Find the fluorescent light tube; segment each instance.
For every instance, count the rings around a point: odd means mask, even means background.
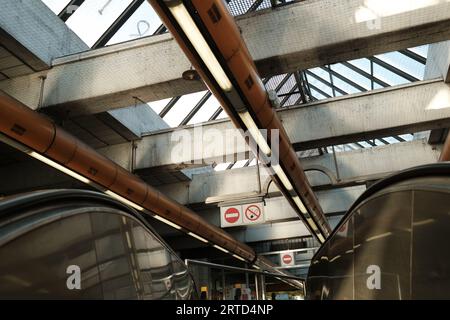
[[[319,241],[322,243],[326,242],[325,241],[324,237],[320,234],[318,234]]]
[[[277,175],[280,180],[285,187],[288,191],[292,191],[293,189],[293,187],[288,178],[284,172],[279,164],[275,165],[273,165],[272,168]]]
[[[313,230],[317,235],[318,238],[321,243],[324,243],[325,241],[324,237],[319,233],[316,232],[319,231],[319,230],[316,224],[312,218],[306,218],[307,222]],[[296,203],[302,213],[307,214],[307,211],[303,203],[299,197],[298,196],[294,196],[293,199],[295,203]]]
[[[229,252],[228,250],[221,247],[217,245],[213,245],[214,248],[215,246],[215,248],[220,250],[226,253],[230,253]]]
[[[227,92],[231,91],[233,87],[229,79],[206,41],[184,5],[181,3],[174,6],[169,6],[169,9],[176,20],[207,67],[221,88]]]
[[[298,196],[294,196],[293,199],[296,204],[300,210],[303,214],[307,214],[307,212],[306,208],[301,200]]]
[[[205,243],[208,243],[209,241],[191,232],[188,232],[188,236],[189,235]]]
[[[245,262],[246,260],[243,258],[235,254],[232,255],[232,256],[240,260]]]
[[[154,215],[156,216],[152,216],[156,219],[160,220],[162,222],[179,230],[183,229],[182,228],[176,224],[164,218],[157,215]]]
[[[60,171],[82,182],[86,184],[90,184],[91,182],[90,180],[71,170],[61,165],[34,151],[30,151],[26,153],[36,159],[47,164]]]
[[[143,211],[145,210],[144,208],[125,198],[109,190],[108,190],[104,192],[114,198],[134,208],[139,211]]]
[[[261,150],[266,156],[270,156],[271,154],[271,150],[268,144],[266,139],[262,134],[260,130],[249,113],[250,112],[242,112],[244,113],[239,113],[239,116],[246,126],[248,130],[257,144]]]
[[[308,224],[312,227],[313,231],[318,231],[318,228],[315,222],[311,218],[307,218]]]

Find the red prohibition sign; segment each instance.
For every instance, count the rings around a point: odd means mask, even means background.
[[[226,210],[224,216],[226,221],[231,224],[237,222],[240,216],[239,210],[238,210],[235,208],[230,208]]]
[[[292,258],[291,255],[285,254],[287,255],[284,255],[282,259],[283,259],[284,264],[289,264],[292,262]]]
[[[252,206],[247,207],[245,213],[246,216],[248,220],[252,221],[256,221],[261,215],[261,211],[259,207],[255,205],[250,205]]]

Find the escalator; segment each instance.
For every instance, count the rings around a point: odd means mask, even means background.
[[[329,238],[313,258],[306,284],[307,298],[339,300],[348,299],[381,299],[386,300],[409,299],[450,299],[450,250],[446,247],[450,240],[450,163],[440,163],[406,170],[381,181],[369,188],[353,205]]]
[[[76,190],[60,190],[34,192],[3,199],[0,204],[0,299],[105,299],[184,300],[192,298],[195,294],[192,276],[183,262],[164,242],[145,220],[131,209],[105,195],[96,192]]]

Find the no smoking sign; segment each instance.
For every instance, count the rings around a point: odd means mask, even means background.
[[[249,204],[220,207],[221,215],[221,227],[231,227],[263,223],[265,222],[264,211],[264,207],[263,203],[253,203]]]
[[[251,221],[255,221],[258,220],[261,215],[261,212],[259,207],[255,205],[253,205],[248,207],[247,207],[245,211],[246,218]]]
[[[262,203],[252,203],[254,204],[249,204],[243,205],[243,223],[246,224],[254,224],[261,223],[265,222],[263,208],[264,208]]]

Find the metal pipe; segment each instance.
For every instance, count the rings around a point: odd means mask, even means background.
[[[148,0],[180,46],[190,61],[229,116],[234,125],[238,128],[250,131],[252,139],[256,142],[260,151],[250,143],[254,153],[261,156],[265,163],[271,163],[271,159],[278,158],[278,165],[273,166],[270,174],[282,193],[313,235],[322,243],[331,232],[331,228],[311,187],[286,132],[271,103],[263,82],[259,75],[254,62],[241,36],[239,29],[224,2],[220,0]],[[259,129],[267,129],[268,137],[262,137]],[[271,148],[272,139],[277,139],[278,147]]]
[[[260,171],[259,159],[256,156],[256,166],[257,176],[258,190],[258,194],[261,194],[262,192],[261,180]]]
[[[194,264],[223,270],[235,271],[252,274],[260,275],[269,276],[282,279],[291,279],[303,282],[305,281],[305,279],[295,276],[268,272],[266,271],[261,271],[253,269],[244,268],[231,266],[202,261],[196,260],[187,259],[186,261],[190,264]]]
[[[337,157],[336,152],[334,145],[332,147],[333,152],[333,156],[334,162],[336,172],[336,176],[338,183],[340,180],[340,176],[339,169],[337,161]]]
[[[261,300],[266,300],[266,288],[265,277],[264,275],[260,275],[261,281]]]

